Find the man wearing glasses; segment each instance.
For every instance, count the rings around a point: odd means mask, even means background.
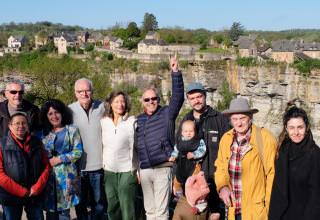
[[[38,127],[38,120],[39,108],[34,105],[23,98],[24,90],[24,83],[17,81],[11,81],[6,84],[6,86],[4,91],[4,95],[6,99],[5,101],[0,103],[0,138],[7,135],[8,129],[8,124],[10,116],[15,112],[19,111],[27,114],[28,123],[30,128],[30,132],[35,131]]]
[[[139,172],[144,201],[144,207],[146,211],[147,220],[155,219],[160,220],[165,220],[169,219],[169,208],[168,210],[172,184],[172,162],[169,162],[170,155],[173,150],[174,142],[175,121],[184,101],[184,91],[183,78],[181,73],[178,69],[178,62],[175,56],[170,61],[170,65],[172,72],[172,94],[170,102],[168,106],[159,106],[160,99],[159,96],[154,88],[149,88],[144,91],[141,101],[143,106],[144,112],[137,117],[137,125],[135,137],[135,145],[138,151],[140,170]]]
[[[88,220],[88,214],[87,208],[88,200],[88,193],[90,193],[91,203],[90,201],[91,209],[91,219],[96,220],[103,219],[103,213],[104,209],[103,202],[103,191],[102,184],[103,180],[102,159],[102,149],[101,128],[100,119],[102,118],[104,111],[104,106],[102,102],[97,100],[93,100],[93,89],[92,82],[84,77],[75,81],[75,94],[77,101],[69,105],[70,108],[73,112],[73,122],[79,129],[81,137],[83,143],[84,153],[81,160],[81,188],[80,203],[76,208],[77,219],[82,220]]]

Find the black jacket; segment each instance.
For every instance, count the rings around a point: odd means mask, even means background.
[[[201,115],[199,120],[196,120],[193,115],[193,111],[191,111],[183,118],[182,122],[186,120],[191,120],[196,122],[198,137],[204,140],[206,145],[207,150],[205,155],[201,164],[201,168],[204,172],[210,189],[210,193],[208,199],[209,209],[211,213],[218,212],[223,216],[224,209],[221,205],[222,203],[219,198],[213,177],[215,170],[214,163],[217,157],[219,145],[220,140],[224,133],[231,129],[228,118],[223,115],[209,106],[207,106],[207,111],[202,114]],[[181,122],[178,134],[181,134]]]
[[[275,163],[275,177],[272,189],[269,212],[269,220],[320,220],[320,149],[314,142],[310,132],[309,140],[304,140],[303,146],[293,151],[293,143],[289,141],[282,145],[279,151],[279,156]]]
[[[32,135],[29,143],[30,149],[30,153],[28,154],[22,149],[19,147],[10,134],[5,137],[0,139],[0,148],[2,155],[2,162],[5,173],[17,183],[28,189],[37,182],[42,173],[44,169],[44,165],[42,161],[42,142]],[[4,189],[0,187],[0,203],[4,205],[14,205],[25,204],[28,202],[40,202],[41,194],[37,196],[33,196],[32,198],[21,198],[13,195],[8,192]]]
[[[38,107],[37,107],[31,103],[23,99],[22,104],[22,111],[26,113],[28,117],[28,121],[30,130],[30,132],[37,130],[39,127],[39,111]],[[7,135],[9,118],[10,117],[8,109],[8,102],[6,99],[5,101],[0,103],[0,138],[1,138]]]

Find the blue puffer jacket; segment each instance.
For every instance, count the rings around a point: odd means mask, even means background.
[[[159,106],[153,115],[149,116],[144,113],[137,117],[136,140],[135,144],[138,150],[139,164],[141,169],[144,169],[156,166],[167,161],[170,155],[173,150],[174,143],[175,121],[178,114],[182,106],[184,99],[184,87],[182,75],[179,71],[178,73],[172,73],[172,94],[170,102],[168,106]]]

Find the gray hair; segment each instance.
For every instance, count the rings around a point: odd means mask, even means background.
[[[151,86],[146,88],[143,90],[142,97],[143,95],[146,91],[152,90],[150,91],[153,91],[156,95],[158,98],[159,96],[159,94],[158,89],[153,86]]]
[[[24,84],[21,80],[13,79],[8,81],[7,80],[6,85],[4,90],[6,90],[9,85],[14,84],[20,85],[23,91],[25,88]]]
[[[84,81],[88,83],[90,87],[91,90],[93,90],[93,85],[92,81],[86,78],[81,78],[77,80],[76,81],[74,85],[74,89],[76,90],[76,86],[80,81]]]

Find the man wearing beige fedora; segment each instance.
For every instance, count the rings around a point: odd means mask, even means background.
[[[229,108],[221,113],[229,117],[233,129],[224,134],[220,142],[217,159],[215,160],[216,171],[214,175],[217,189],[220,197],[228,208],[228,220],[267,220],[271,192],[274,175],[274,161],[276,153],[277,142],[273,135],[266,129],[257,127],[252,123],[253,119],[253,114],[257,113],[259,109],[250,109],[247,99],[241,98],[236,98],[231,101]]]

